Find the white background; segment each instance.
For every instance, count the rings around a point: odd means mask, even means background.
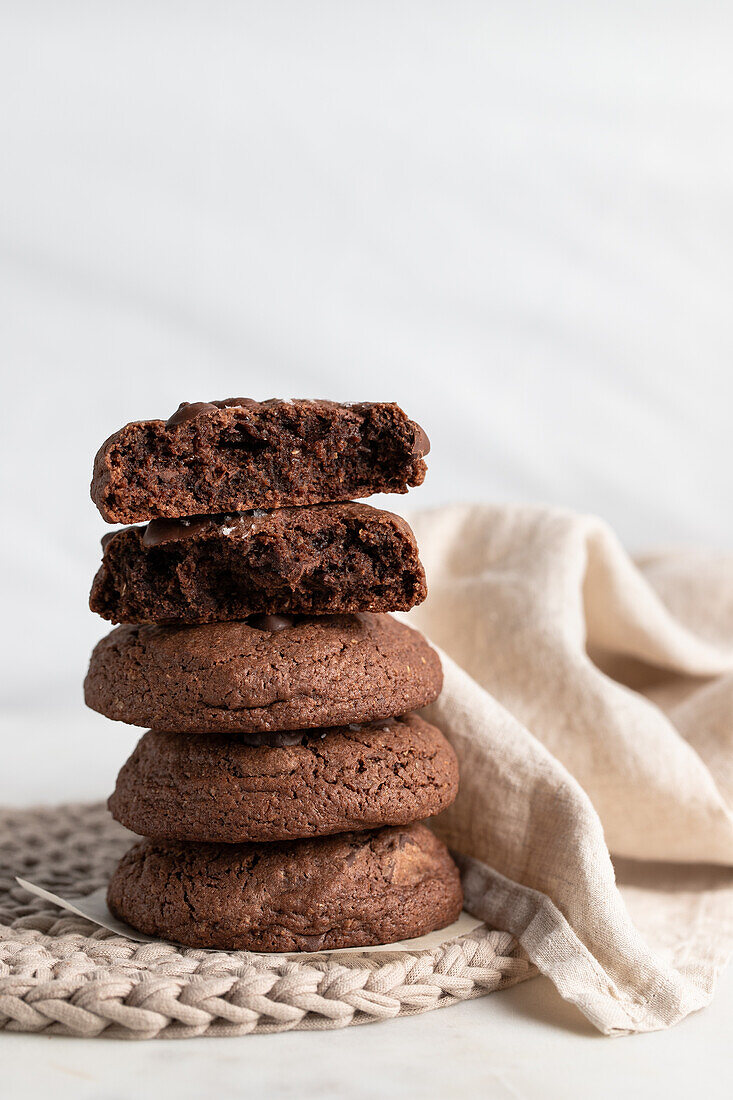
[[[6,723],[0,803],[104,796],[136,734],[82,710],[81,685],[89,649],[106,628],[85,609],[104,527],[87,496],[93,455],[103,438],[129,419],[169,415],[180,401],[236,396],[325,396],[340,399],[395,399],[426,427],[434,445],[425,486],[390,505],[402,510],[462,499],[547,501],[605,515],[632,550],[680,542],[733,548],[733,322],[733,7],[725,2],[426,2],[92,2],[4,3],[0,55],[0,334],[2,342],[2,714]],[[457,1035],[442,1020],[491,1018],[490,998],[431,1020],[410,1034]],[[252,1045],[245,1039],[216,1050],[284,1052],[295,1036]],[[682,1077],[669,1052],[685,1051],[669,1036],[666,1095],[678,1095]],[[359,1031],[320,1039],[364,1051]],[[568,1050],[550,1043],[542,1058],[566,1063]],[[511,995],[531,1013],[531,985]],[[631,1076],[624,1042],[611,1048]],[[712,1044],[714,1031],[695,1021],[696,1033]]]

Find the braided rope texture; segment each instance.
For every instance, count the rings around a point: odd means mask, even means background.
[[[0,811],[0,1030],[85,1037],[172,1038],[207,1035],[228,1036],[278,1031],[331,1029],[419,1013],[490,993],[528,978],[535,972],[511,935],[482,927],[460,940],[431,951],[372,956],[334,955],[299,960],[239,952],[198,951],[166,944],[141,944],[99,928],[85,919],[64,912],[17,886],[16,874],[64,896],[85,896],[106,883],[117,860],[130,845],[133,835],[113,821],[102,803]]]

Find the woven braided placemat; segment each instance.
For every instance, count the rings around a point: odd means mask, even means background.
[[[16,874],[64,897],[86,896],[105,884],[115,864],[134,838],[99,803],[0,811],[0,1030],[89,1037],[170,1038],[206,1035],[227,1036],[287,1030],[337,1028],[427,1011],[504,988],[536,973],[510,934],[481,927],[463,939],[430,951],[372,956],[334,955],[299,960],[238,952],[199,951],[160,943],[141,944],[112,933],[29,894],[15,882]]]

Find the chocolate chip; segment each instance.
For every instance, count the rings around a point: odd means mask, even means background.
[[[291,628],[295,624],[296,618],[288,615],[268,614],[262,614],[253,616],[247,619],[247,625],[262,631],[273,632],[277,632]]]
[[[217,411],[217,406],[209,402],[196,402],[192,403],[182,402],[177,409],[166,422],[166,427],[173,427],[196,418],[203,414]]]

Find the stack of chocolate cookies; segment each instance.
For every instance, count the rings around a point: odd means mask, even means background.
[[[84,691],[88,705],[112,719],[149,728],[122,769],[108,806],[118,821],[145,838],[123,857],[109,884],[108,905],[118,917],[146,933],[198,947],[271,951],[317,950],[387,943],[443,927],[457,918],[463,902],[458,872],[443,844],[420,822],[448,806],[457,794],[457,761],[443,734],[411,711],[435,700],[443,684],[439,658],[422,636],[387,613],[407,610],[426,597],[425,579],[412,532],[403,519],[352,500],[378,492],[404,492],[424,479],[428,437],[395,404],[233,400],[182,405],[170,419],[130,423],[105,442],[96,457],[91,496],[107,522],[134,524],[104,536],[102,562],[91,592],[91,608],[118,625],[93,651]]]

